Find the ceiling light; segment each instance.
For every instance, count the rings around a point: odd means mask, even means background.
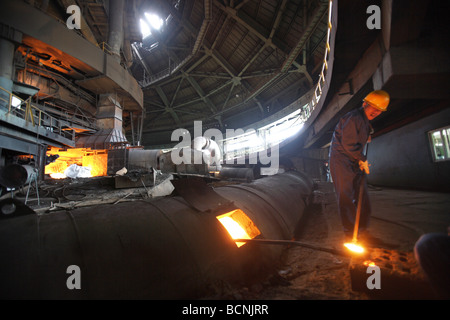
[[[158,30],[162,27],[163,23],[163,21],[160,17],[155,14],[151,14],[145,13],[145,16],[147,20],[154,29]]]
[[[140,28],[143,38],[144,38],[148,37],[151,33],[150,29],[147,23],[142,19],[140,19]]]

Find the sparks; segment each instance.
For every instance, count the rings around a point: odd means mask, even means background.
[[[363,262],[364,266],[369,266],[367,267],[371,266],[370,267],[376,266],[375,262],[368,260],[367,260]]]
[[[355,243],[351,242],[352,243],[345,243],[344,245],[345,247],[353,252],[358,253],[362,253],[364,252],[364,248],[361,246]]]

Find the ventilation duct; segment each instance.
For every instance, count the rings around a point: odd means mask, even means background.
[[[101,129],[91,135],[84,135],[79,137],[76,142],[76,147],[79,148],[104,149],[112,149],[123,148],[130,144],[123,133],[122,126],[122,107],[116,99],[115,95],[109,94],[103,94],[105,95],[100,95],[97,114],[96,116],[97,120],[97,126]]]

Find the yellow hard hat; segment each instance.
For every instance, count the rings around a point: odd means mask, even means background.
[[[386,91],[382,90],[375,90],[368,94],[363,100],[373,107],[377,109],[382,111],[386,111],[390,101],[390,97],[388,93]]]

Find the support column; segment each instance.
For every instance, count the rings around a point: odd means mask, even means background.
[[[10,92],[12,91],[13,85],[13,80],[14,72],[13,63],[15,47],[14,43],[10,41],[0,37],[0,87]],[[2,90],[0,90],[0,108],[8,108],[9,94]]]
[[[36,157],[36,166],[38,169],[38,181],[43,181],[45,177],[46,156],[47,146],[48,145],[43,144],[39,144],[37,147],[37,153],[38,153]]]

